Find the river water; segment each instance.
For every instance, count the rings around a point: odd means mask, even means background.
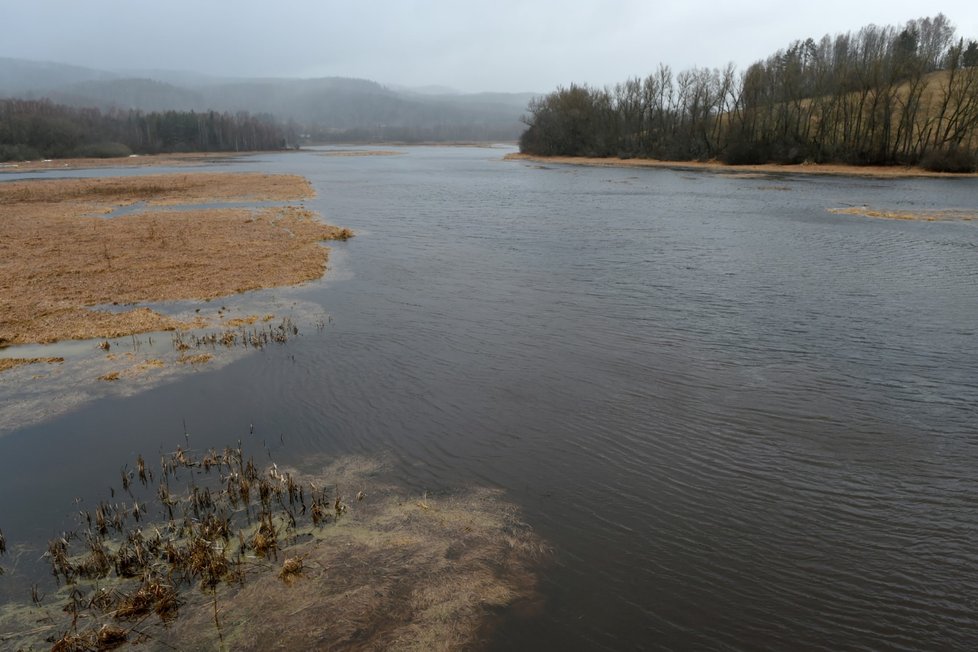
[[[877,180],[830,177],[730,175],[663,170],[601,169],[501,161],[505,148],[405,148],[396,156],[330,157],[313,151],[248,158],[218,169],[298,173],[310,178],[319,195],[305,204],[359,236],[334,246],[328,278],[300,289],[301,299],[321,305],[332,316],[328,327],[211,371],[201,371],[130,397],[107,397],[0,437],[0,525],[8,537],[51,537],[79,494],[101,495],[124,461],[181,442],[185,423],[199,447],[228,445],[253,428],[267,442],[285,442],[281,456],[386,455],[398,476],[419,495],[473,485],[501,487],[555,552],[541,573],[542,612],[505,618],[492,643],[497,649],[977,649],[978,632],[978,223],[887,220],[829,213],[828,209],[863,205],[884,210],[978,209],[978,179]]]

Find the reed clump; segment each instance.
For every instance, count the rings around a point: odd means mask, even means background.
[[[301,575],[303,570],[303,557],[291,557],[286,559],[279,574],[279,578],[288,584],[295,582]]]
[[[194,587],[215,597],[220,587],[244,581],[249,568],[272,556],[295,537],[304,517],[306,488],[290,473],[281,473],[276,468],[261,473],[251,457],[246,459],[240,447],[221,451],[213,449],[198,454],[180,447],[161,458],[159,471],[154,474],[140,454],[132,471],[124,466],[121,472],[121,491],[111,493],[123,500],[103,501],[79,514],[79,529],[50,539],[46,554],[53,577],[69,590],[62,612],[71,615],[60,636],[49,640],[57,650],[107,650],[129,641],[130,632],[115,622],[140,622],[155,614],[162,626],[175,620],[186,601],[185,592]],[[282,581],[294,582],[301,574],[301,561],[289,557],[282,569]],[[183,476],[190,483],[179,490],[174,484]],[[0,531],[0,555],[6,551],[6,541]],[[157,518],[151,526],[146,522],[148,512]],[[155,509],[146,504],[149,499],[156,503]],[[154,491],[151,485],[154,476],[158,480]],[[234,553],[232,542],[239,544]]]
[[[201,358],[185,353],[193,349],[206,349],[215,350],[219,347],[230,348],[238,346],[249,348],[261,349],[271,344],[282,344],[299,335],[299,329],[291,317],[286,316],[277,325],[271,324],[267,318],[259,326],[252,322],[238,323],[236,328],[227,328],[221,331],[214,331],[206,333],[177,332],[172,335],[172,342],[174,350],[185,355],[179,361],[191,364],[205,362],[211,358]]]

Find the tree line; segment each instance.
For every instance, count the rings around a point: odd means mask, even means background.
[[[74,108],[42,100],[0,99],[0,161],[87,156],[101,157],[180,152],[252,151],[281,149],[296,143],[297,129],[293,126],[279,124],[269,116],[249,114],[245,112],[231,113],[180,111],[147,112],[114,110],[105,112],[92,108]]]
[[[521,152],[540,155],[645,157],[672,160],[720,160],[731,164],[802,162],[895,165],[917,165],[949,171],[975,170],[978,157],[978,41],[956,38],[954,27],[942,13],[935,17],[912,20],[899,27],[869,25],[855,32],[796,42],[738,73],[732,64],[722,69],[695,68],[675,74],[664,64],[646,78],[633,78],[607,89],[573,84],[530,102],[524,121],[527,127],[520,139]]]

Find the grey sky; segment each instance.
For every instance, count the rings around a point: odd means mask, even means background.
[[[0,56],[55,61],[106,69],[166,68],[236,76],[349,76],[411,86],[444,85],[467,91],[548,91],[574,81],[601,86],[653,71],[661,61],[678,70],[694,66],[721,67],[732,60],[740,69],[795,40],[857,29],[866,24],[899,24],[913,18],[944,12],[964,37],[978,38],[978,1],[952,1],[938,7],[918,0],[825,0],[818,2],[767,0],[709,3],[608,0],[603,2],[508,0],[469,2],[441,0],[272,0],[161,0],[0,0]]]

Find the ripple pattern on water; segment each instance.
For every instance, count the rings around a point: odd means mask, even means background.
[[[601,649],[972,649],[978,642],[978,556],[973,539],[978,527],[978,346],[978,226],[970,223],[920,223],[831,214],[827,208],[861,204],[906,209],[976,208],[975,180],[893,180],[787,177],[771,180],[646,170],[537,167],[499,161],[499,150],[419,148],[397,157],[266,156],[241,167],[308,175],[319,192],[308,206],[360,233],[333,261],[335,278],[309,287],[302,298],[321,303],[334,319],[326,330],[153,393],[82,411],[70,419],[0,440],[3,461],[33,451],[31,441],[83,432],[97,440],[111,425],[140,423],[136,415],[179,404],[203,439],[236,436],[252,421],[269,442],[282,432],[288,445],[274,455],[386,453],[418,494],[469,484],[499,486],[524,507],[525,516],[556,549],[556,564],[546,575],[547,609],[538,620],[506,622],[495,644],[500,648]],[[139,436],[152,444],[174,429],[160,424]]]

